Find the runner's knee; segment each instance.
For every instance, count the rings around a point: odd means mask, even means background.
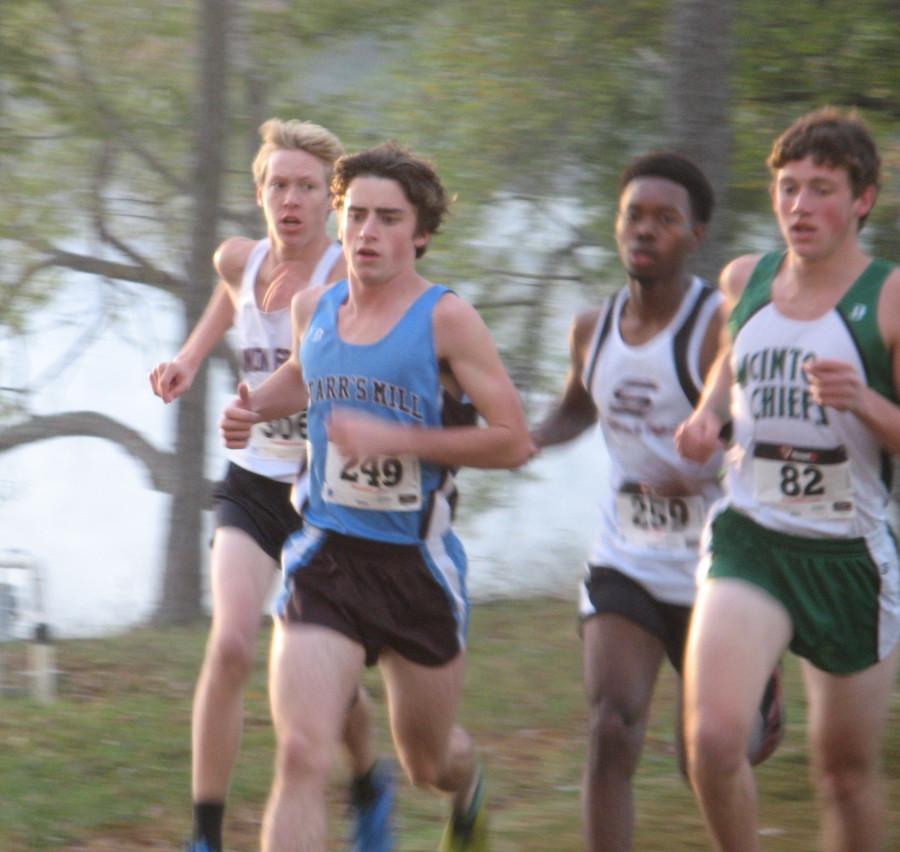
[[[276,755],[276,772],[279,777],[316,777],[327,779],[332,763],[331,750],[323,745],[322,738],[308,736],[304,732],[294,730],[278,736]]]
[[[863,757],[843,754],[832,758],[827,755],[814,757],[811,764],[811,773],[813,782],[819,795],[823,800],[837,802],[853,799],[868,788],[876,774],[876,766]]]
[[[642,718],[640,714],[626,712],[623,708],[606,701],[594,703],[590,708],[588,736],[588,767],[591,772],[596,771],[602,766],[636,764],[641,742]]]
[[[401,764],[412,785],[419,787],[437,787],[441,777],[443,763],[436,756],[423,752],[406,752],[401,757]]]
[[[209,651],[209,656],[213,666],[221,675],[242,681],[248,676],[255,659],[255,641],[242,635],[236,631],[220,631],[214,633],[210,640]]]
[[[689,772],[692,778],[711,770],[717,777],[735,774],[746,761],[747,740],[749,733],[738,720],[726,713],[706,712],[688,722],[686,733],[686,744]]]

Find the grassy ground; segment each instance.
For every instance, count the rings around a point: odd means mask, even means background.
[[[57,645],[61,699],[50,706],[39,706],[20,695],[0,699],[0,851],[9,852],[48,850],[173,850],[189,829],[189,715],[192,690],[205,639],[204,625],[195,628],[163,631],[140,630],[112,639],[64,642]],[[493,852],[565,852],[580,849],[578,789],[583,750],[585,712],[580,682],[580,650],[571,601],[540,599],[475,606],[462,719],[481,747],[488,767]],[[636,783],[638,822],[635,850],[678,852],[709,848],[694,801],[674,766],[671,723],[672,679],[667,671],[659,684],[645,750]],[[815,813],[806,776],[802,700],[795,661],[787,661],[788,735],[779,752],[758,771],[766,852],[804,852],[815,849]],[[245,733],[226,822],[226,840],[231,850],[255,850],[262,807],[271,773],[272,743],[264,685],[265,636],[259,650],[260,664],[247,692]],[[437,848],[445,804],[401,783],[398,802],[399,851],[420,852]],[[900,695],[894,701],[886,749],[895,849],[900,842]],[[339,850],[344,797],[342,771],[333,788],[334,848]],[[24,647],[2,647],[8,680],[26,664]],[[376,676],[367,679],[381,709],[381,691]]]

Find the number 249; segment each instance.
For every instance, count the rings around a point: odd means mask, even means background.
[[[391,487],[396,485],[401,481],[403,473],[403,465],[399,459],[390,457],[383,458],[367,458],[359,462],[352,460],[345,463],[341,471],[341,479],[356,483],[360,481],[360,476],[364,477],[364,483],[372,487]]]

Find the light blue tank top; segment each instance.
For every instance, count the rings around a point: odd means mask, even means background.
[[[351,536],[401,544],[419,544],[435,534],[441,535],[449,529],[449,512],[441,510],[452,489],[452,472],[441,466],[409,458],[341,459],[327,442],[326,423],[334,406],[344,406],[402,424],[434,428],[442,425],[442,393],[433,336],[432,315],[437,302],[449,289],[435,284],[421,294],[389,332],[376,343],[359,345],[340,340],[337,323],[338,310],[348,297],[348,282],[342,279],[325,292],[320,299],[301,342],[299,354],[309,394],[308,412],[309,488],[303,512],[305,521],[313,526]],[[435,522],[444,528],[436,531]]]

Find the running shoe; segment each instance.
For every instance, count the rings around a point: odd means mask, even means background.
[[[364,780],[356,779],[351,783],[350,796],[350,808],[352,824],[352,852],[391,852],[393,845],[392,818],[394,791],[393,775],[388,764],[383,761],[378,761]]]
[[[479,767],[475,791],[467,810],[464,814],[452,813],[448,821],[439,848],[440,852],[488,852],[487,812],[484,789],[485,785],[483,767]]]

